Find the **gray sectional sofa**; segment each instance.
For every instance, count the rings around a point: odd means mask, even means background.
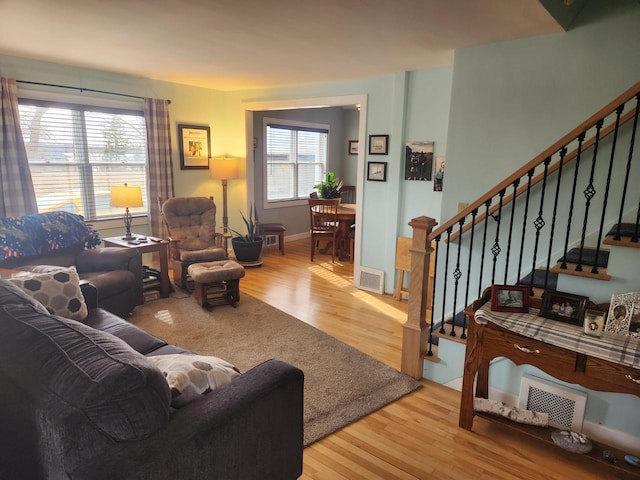
[[[172,408],[170,391],[162,372],[149,360],[148,356],[189,352],[169,344],[102,309],[90,307],[88,317],[81,322],[54,316],[19,288],[6,280],[0,281],[0,479],[182,479],[286,480],[298,478],[302,472],[303,426],[303,374],[299,369],[277,360],[270,360],[247,371],[227,384],[204,395],[179,409]]]

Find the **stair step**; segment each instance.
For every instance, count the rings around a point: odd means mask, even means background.
[[[572,248],[566,255],[556,261],[561,263],[565,261],[568,263],[578,264],[580,259],[583,266],[594,266],[596,263],[596,248],[584,247],[582,251],[582,258],[580,258],[580,248]],[[597,261],[597,266],[605,268],[607,267],[609,258],[609,251],[607,250],[599,249]]]
[[[445,333],[440,333],[440,329],[443,323],[440,321],[434,324],[433,331],[433,345],[438,345],[438,341],[440,337],[452,340],[456,340],[460,341],[460,336],[462,333],[462,328],[467,326],[466,317],[463,311],[461,311],[454,317],[453,321],[456,328],[456,337],[450,336],[451,327],[452,321],[451,317],[445,319]]]
[[[592,273],[592,266],[583,264],[582,267],[582,271],[576,271],[577,264],[573,263],[566,263],[567,268],[565,269],[561,268],[561,264],[559,263],[552,267],[549,271],[560,274],[569,275],[605,281],[610,281],[612,277],[607,274],[606,268],[602,267],[598,267],[598,273]]]
[[[545,275],[547,271],[544,269],[535,269],[533,272],[533,287],[536,288],[544,289],[545,283]],[[550,271],[548,275],[547,282],[547,289],[552,290],[557,290],[558,274]],[[525,285],[527,286],[531,285],[531,273],[530,273],[518,281],[518,285]]]
[[[617,225],[614,226],[607,234],[603,242],[603,244],[627,247],[632,248],[640,248],[640,242],[637,238],[633,239],[636,234],[636,224],[632,223],[622,223],[620,226],[620,238],[616,240],[615,236],[617,233]]]

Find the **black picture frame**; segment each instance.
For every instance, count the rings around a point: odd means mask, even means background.
[[[178,133],[180,157],[180,168],[184,170],[191,169],[209,169],[209,158],[211,155],[210,126],[178,124]]]
[[[389,135],[369,135],[369,155],[388,155],[388,147]]]
[[[348,143],[349,144],[348,149],[348,154],[351,155],[357,155],[358,153],[359,141],[357,140],[349,140]]]
[[[546,290],[543,294],[539,316],[582,327],[588,302],[588,297],[552,290]]]
[[[529,287],[520,285],[492,285],[491,296],[491,311],[528,313],[529,309]]]
[[[367,181],[377,181],[386,182],[387,162],[368,162],[367,167]]]

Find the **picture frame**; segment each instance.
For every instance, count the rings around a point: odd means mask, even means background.
[[[491,311],[528,313],[529,309],[529,287],[520,285],[492,285],[491,296]]]
[[[582,327],[588,301],[588,297],[552,290],[546,290],[543,294],[539,316]]]
[[[386,182],[387,162],[368,162],[367,169],[367,180],[372,181],[377,181]]]
[[[349,140],[348,145],[349,143],[348,150],[348,154],[351,155],[357,155],[358,153],[359,141],[357,140]]]
[[[389,135],[369,135],[369,155],[388,155],[388,147]]]
[[[623,294],[613,294],[611,300],[604,331],[620,335],[629,335],[640,339],[640,292],[630,292]]]
[[[405,143],[404,180],[432,181],[433,177],[434,163],[434,141],[409,141]]]
[[[178,127],[178,133],[180,156],[180,165],[181,169],[209,169],[209,159],[211,150],[210,133],[210,126],[188,125],[180,124]]]

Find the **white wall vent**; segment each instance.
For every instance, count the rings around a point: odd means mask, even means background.
[[[371,291],[376,293],[383,294],[384,292],[384,271],[362,267],[360,269],[360,275],[358,285],[358,287],[364,290]]]
[[[569,429],[575,432],[582,432],[587,397],[586,393],[566,387],[562,385],[525,374],[522,376],[518,408],[549,413],[549,424],[557,428]]]

